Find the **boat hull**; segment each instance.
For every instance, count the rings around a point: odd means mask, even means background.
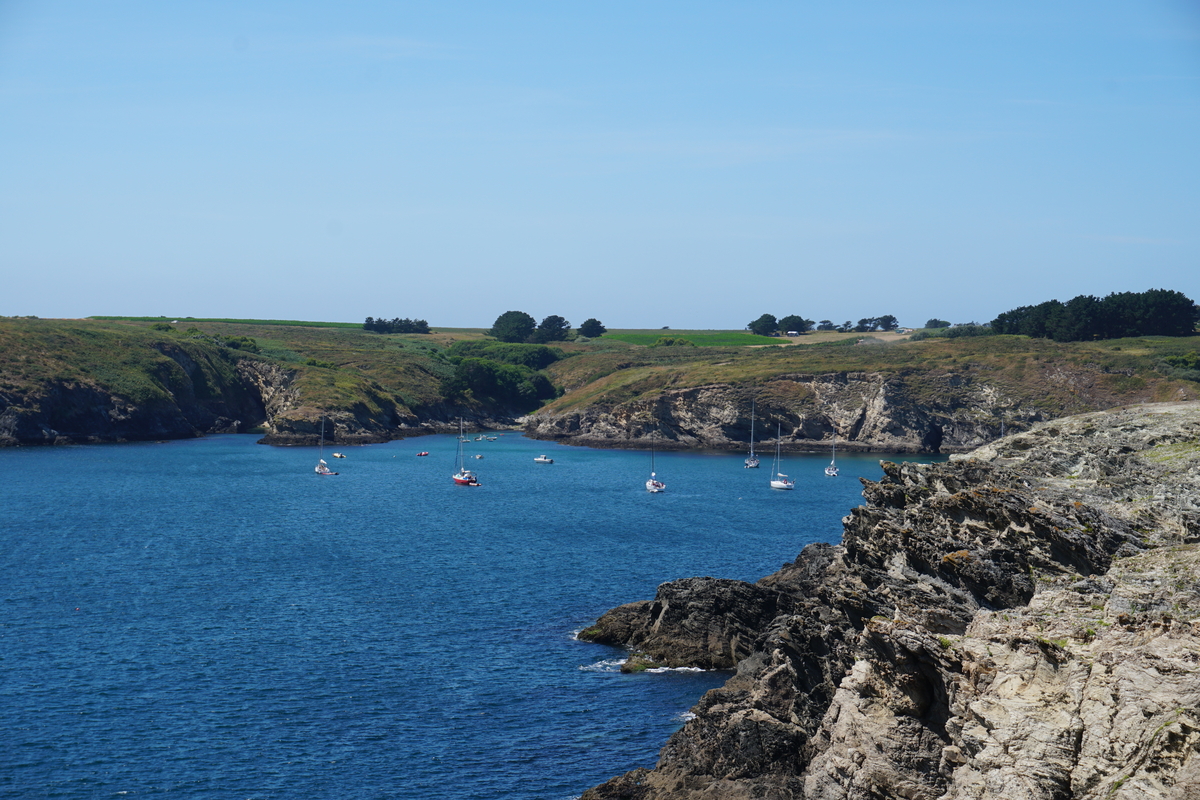
[[[452,476],[452,479],[456,485],[478,486],[480,484],[477,477],[473,473],[465,472],[463,473],[458,473]]]

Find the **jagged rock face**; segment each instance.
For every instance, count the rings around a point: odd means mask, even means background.
[[[294,386],[295,373],[268,361],[253,359],[241,359],[237,365],[237,372],[243,382],[254,389],[261,401],[266,417],[271,419],[299,405],[298,393]]]
[[[828,448],[835,439],[845,449],[909,453],[964,452],[998,437],[1003,423],[1010,429],[1023,429],[1044,417],[1036,407],[1025,407],[996,388],[958,375],[922,376],[919,389],[906,374],[838,373],[826,375],[784,375],[756,388],[723,384],[664,391],[651,397],[638,398],[613,407],[598,404],[573,412],[540,411],[527,419],[525,433],[533,438],[556,439],[599,447],[643,446],[650,441],[661,447],[743,448],[750,439],[750,399],[756,399],[757,440],[772,441],[780,424],[785,448],[794,450]]]
[[[609,612],[585,637],[598,642],[628,645],[651,654],[655,662],[667,666],[698,666],[708,669],[729,669],[751,652],[750,646],[761,628],[781,613],[781,607],[791,608],[794,604],[786,594],[740,581],[694,578],[664,584],[654,601],[630,604]]]
[[[584,799],[818,798],[822,800],[1004,798],[1200,798],[1200,512],[1200,405],[1176,404],[1086,415],[1040,426],[942,465],[885,465],[885,479],[865,486],[866,505],[847,516],[843,546],[810,546],[792,563],[753,586],[708,578],[663,585],[654,602],[630,605],[596,624],[608,641],[620,641],[666,663],[713,661],[713,653],[740,652],[720,644],[734,628],[743,642],[759,632],[730,682],[702,698],[692,719],[664,747],[654,771],[637,770],[586,792]],[[748,599],[745,609],[712,613],[737,598]]]

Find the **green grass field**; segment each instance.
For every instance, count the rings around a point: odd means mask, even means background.
[[[257,325],[266,325],[304,327],[347,328],[362,329],[362,323],[323,322],[317,321],[275,320],[212,318],[176,317],[159,316],[155,317],[120,316],[91,316],[86,319],[106,321],[155,322],[167,322],[171,324],[180,325],[202,322]]]
[[[663,337],[683,338],[700,347],[732,347],[762,345],[779,345],[790,344],[792,340],[782,337],[765,337],[743,332],[729,331],[691,331],[677,330],[625,331],[608,331],[601,339],[621,341],[630,344],[650,346]]]

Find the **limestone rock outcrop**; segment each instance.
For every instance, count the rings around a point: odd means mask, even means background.
[[[736,674],[697,703],[693,718],[665,744],[654,770],[636,770],[585,792],[584,800],[862,799],[1107,798],[1197,798],[1200,790],[1200,404],[1168,404],[1107,411],[1045,423],[939,465],[885,464],[885,478],[864,484],[865,505],[847,515],[842,545],[809,545],[793,563],[754,584],[700,577],[662,585],[655,599],[613,609],[581,636],[634,649],[639,657],[670,665],[720,666],[736,662]]]
[[[652,441],[656,447],[741,449],[750,438],[750,398],[757,400],[757,438],[762,441],[774,440],[777,425],[781,426],[783,447],[789,450],[827,449],[836,438],[840,449],[908,453],[965,452],[997,438],[1005,431],[1023,430],[1047,417],[1043,408],[1005,393],[997,384],[957,374],[902,373],[886,374],[865,372],[818,375],[781,375],[759,386],[720,384],[663,391],[615,405],[599,402],[567,411],[543,410],[527,418],[524,431],[531,437],[599,447],[643,447]]]

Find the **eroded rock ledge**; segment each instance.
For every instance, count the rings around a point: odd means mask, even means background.
[[[1200,798],[1200,404],[1150,405],[1056,420],[938,465],[886,464],[882,481],[864,483],[865,504],[845,518],[842,545],[810,545],[793,562],[755,584],[698,577],[662,585],[655,599],[614,608],[583,635],[593,640],[624,646],[649,659],[674,666],[737,667],[732,679],[700,700],[693,719],[667,741],[653,770],[635,770],[584,793],[584,800],[936,798]]]

